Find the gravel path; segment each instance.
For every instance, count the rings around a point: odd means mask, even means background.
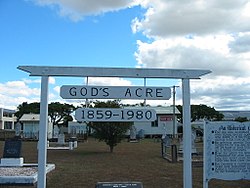
[[[0,176],[33,176],[36,172],[37,174],[38,169],[37,167],[0,167]]]

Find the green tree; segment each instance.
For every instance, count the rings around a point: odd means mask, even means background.
[[[124,138],[125,134],[132,124],[132,122],[93,122],[89,123],[89,125],[94,131],[93,136],[101,141],[103,141],[109,146],[110,150],[111,154],[112,153],[115,146],[117,146],[118,142],[119,144],[123,138]],[[120,108],[121,106],[117,100],[115,100],[113,101],[102,102],[98,101],[94,102],[94,107],[97,108]]]
[[[238,117],[234,119],[236,120],[235,121],[241,122],[245,122],[248,121],[247,117]]]
[[[73,120],[71,114],[74,110],[75,108],[73,105],[67,104],[66,103],[62,104],[58,102],[53,102],[55,103],[50,103],[48,106],[48,114],[50,118],[50,120],[53,124],[54,125],[58,125],[61,121],[63,125],[67,125],[69,120],[70,121]],[[17,111],[15,114],[19,120],[21,118],[23,114],[27,114],[31,113],[38,114],[40,113],[40,103],[36,102],[28,104],[27,102],[24,102],[17,107]]]
[[[36,102],[28,104],[27,102],[23,102],[22,104],[18,105],[17,110],[15,114],[15,117],[16,115],[17,119],[20,119],[21,118],[23,114],[28,114],[30,113],[39,114],[40,110],[40,103]]]
[[[49,104],[48,113],[48,114],[51,119],[51,121],[53,125],[57,125],[61,124],[65,126],[68,126],[68,121],[72,121],[73,119],[71,115],[74,110],[75,110],[75,107],[72,105],[64,103],[64,104],[57,102],[53,102]]]
[[[199,104],[201,105],[191,105],[191,121],[193,121],[201,119],[213,120],[220,121],[223,119],[224,115],[221,113],[217,111],[212,107],[207,106],[203,104]],[[179,120],[180,118],[182,123],[182,106],[180,105],[176,105],[177,109],[181,112],[181,115],[178,116]]]

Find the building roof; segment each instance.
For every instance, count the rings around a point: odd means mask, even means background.
[[[173,111],[173,107],[171,106],[167,106],[165,107],[153,107],[156,111],[157,114],[173,114],[174,112]],[[181,114],[179,110],[175,107],[175,114]]]
[[[40,119],[40,114],[23,114],[23,115],[20,119],[21,122],[26,121],[26,122],[29,121],[39,121]]]
[[[145,108],[154,109],[156,112],[156,114],[173,114],[173,107],[171,106],[166,106],[154,107],[150,106],[148,107],[149,106],[145,107],[142,106],[138,107],[125,107],[128,108],[132,108],[141,109]],[[175,107],[175,114],[181,114],[179,110]]]
[[[13,114],[17,111],[14,110],[2,108],[0,108],[0,112],[1,111],[8,113]]]

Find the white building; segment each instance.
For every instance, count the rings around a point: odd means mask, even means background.
[[[15,111],[14,110],[10,110],[2,108],[0,108],[0,130],[3,129],[10,130],[14,130],[15,127],[14,126],[16,121],[16,117],[14,115]]]
[[[75,121],[72,121],[68,122],[68,133],[71,134],[76,134],[74,135],[79,134],[83,134],[87,132],[87,124],[83,122],[84,123],[80,123]]]
[[[39,114],[24,114],[20,119],[19,121],[22,123],[22,131],[21,129],[24,138],[27,138],[38,139],[39,132],[39,128],[40,116]],[[53,126],[51,122],[48,122],[47,133],[48,139],[52,138],[52,136]]]
[[[175,107],[175,112],[172,111],[174,111],[172,106],[168,106],[166,107],[147,107],[151,109],[153,108],[156,112],[157,118],[155,121],[151,122],[150,121],[146,122],[134,122],[133,126],[134,125],[136,129],[136,133],[138,134],[142,134],[145,136],[149,136],[147,135],[153,136],[170,135],[176,134],[177,134],[177,118],[176,116],[180,114],[179,110]],[[173,113],[175,113],[175,118],[173,118]],[[174,124],[173,119],[175,119],[175,123]],[[144,107],[139,107],[142,108]]]

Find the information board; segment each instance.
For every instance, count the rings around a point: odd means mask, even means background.
[[[103,122],[122,122],[147,121],[155,121],[156,119],[156,111],[152,109],[145,108],[141,109],[137,109],[109,108],[78,108],[75,112],[75,117],[77,121],[82,121]]]
[[[152,87],[124,86],[85,86],[63,85],[60,89],[60,96],[65,99],[138,99],[159,100],[167,100],[171,98],[171,89],[168,87]]]
[[[213,178],[218,179],[229,180],[250,179],[250,123],[240,123],[235,121],[233,122],[208,122],[205,124],[204,145],[204,181],[208,181],[208,180]]]

